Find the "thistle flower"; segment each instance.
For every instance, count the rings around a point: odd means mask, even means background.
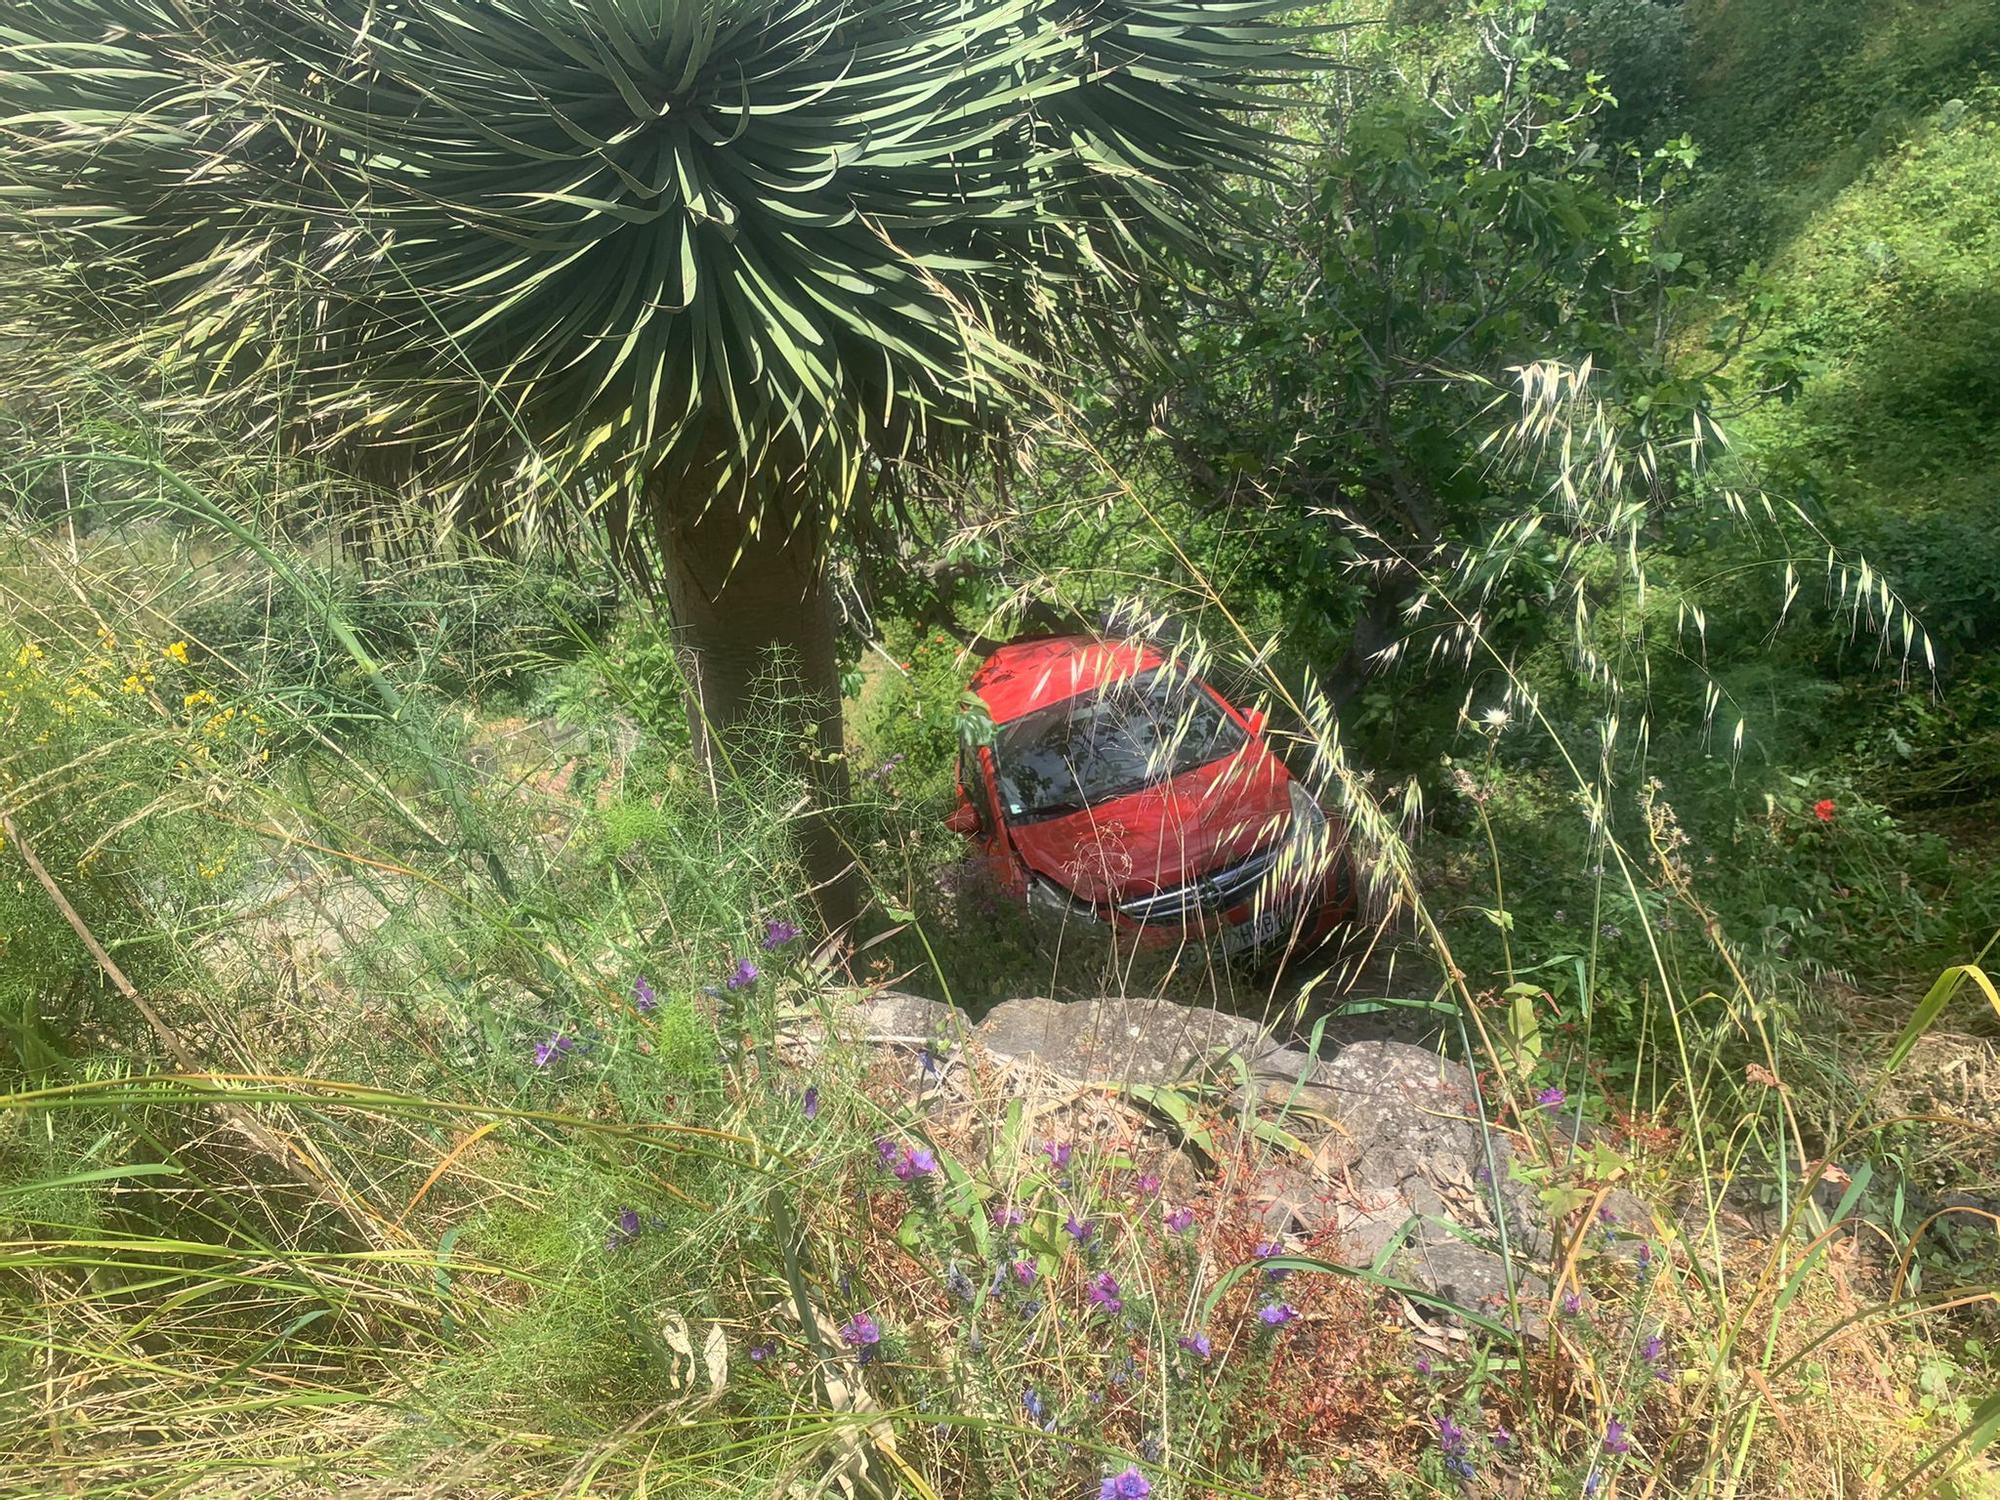
[[[1103,1270],[1089,1283],[1089,1297],[1098,1310],[1109,1316],[1115,1316],[1124,1309],[1119,1284],[1111,1272]]]
[[[762,941],[762,947],[767,951],[774,950],[795,940],[800,934],[800,929],[788,921],[777,919],[767,922],[765,935]]]
[[[1098,1500],[1147,1500],[1151,1493],[1151,1486],[1135,1466],[1129,1466],[1122,1473],[1102,1479]]]
[[[642,1015],[650,1014],[656,1009],[658,1002],[656,993],[646,977],[641,975],[635,978],[633,989],[635,1006]]]
[[[733,970],[725,981],[725,986],[729,991],[736,992],[746,990],[754,986],[760,974],[759,968],[747,957],[738,959]]]

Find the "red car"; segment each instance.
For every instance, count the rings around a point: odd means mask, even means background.
[[[970,683],[996,728],[991,743],[961,750],[958,806],[949,826],[975,841],[999,884],[1044,919],[1080,925],[1147,947],[1218,947],[1225,957],[1268,959],[1317,942],[1353,916],[1356,902],[1344,826],[1328,816],[1264,742],[1262,714],[1242,711],[1148,645],[1069,636],[1016,641],[995,651]]]

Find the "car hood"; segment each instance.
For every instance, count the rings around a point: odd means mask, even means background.
[[[1012,841],[1027,866],[1092,905],[1123,901],[1177,887],[1235,863],[1282,836],[1290,823],[1289,771],[1261,745],[1253,742],[1232,756],[1076,813],[1008,826]]]

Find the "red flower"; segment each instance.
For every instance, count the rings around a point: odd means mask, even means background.
[[[1813,813],[1817,820],[1824,824],[1830,824],[1835,821],[1836,811],[1836,802],[1829,797],[1816,802],[1813,807]]]

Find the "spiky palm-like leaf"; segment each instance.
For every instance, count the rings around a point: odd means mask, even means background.
[[[1134,271],[1161,249],[1190,247],[1194,214],[1267,149],[1245,116],[1258,86],[1302,61],[1260,0],[40,0],[0,27],[0,126],[7,134],[6,195],[14,223],[60,245],[171,354],[236,387],[275,366],[327,436],[364,440],[435,475],[550,462],[645,481],[670,508],[727,499],[755,514],[776,492],[838,510],[865,456],[951,449],[986,426],[1028,364],[1129,303]]]

